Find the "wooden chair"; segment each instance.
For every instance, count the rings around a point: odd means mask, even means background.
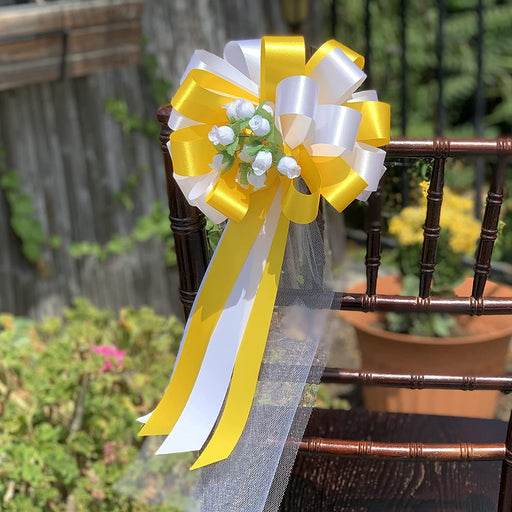
[[[495,420],[377,412],[362,410],[331,410],[313,409],[280,510],[297,512],[344,511],[512,511],[512,415],[509,424]],[[379,193],[373,194],[369,202],[369,224],[366,255],[367,289],[365,294],[336,293],[332,308],[359,311],[396,311],[421,310],[425,312],[443,311],[458,314],[512,314],[512,297],[482,297],[491,264],[491,256],[497,233],[507,157],[512,155],[512,139],[482,140],[454,140],[436,138],[432,140],[393,140],[386,148],[388,157],[399,158],[429,157],[434,159],[433,173],[427,203],[427,218],[420,269],[420,286],[417,298],[376,294],[380,260],[381,210]],[[497,159],[490,185],[476,259],[472,295],[468,298],[453,297],[440,300],[429,295],[434,270],[446,158],[458,156],[491,156]],[[188,204],[173,180],[171,160],[166,146],[170,132],[167,123],[170,112],[170,104],[159,108],[158,118],[162,125],[160,138],[165,164],[171,226],[174,233],[180,278],[180,295],[186,316],[190,311],[194,298],[208,263],[208,254],[204,215]],[[512,377],[479,377],[373,373],[336,368],[326,368],[323,382],[351,383],[412,388],[477,389],[512,391]]]

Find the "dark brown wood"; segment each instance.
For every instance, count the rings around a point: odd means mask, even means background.
[[[359,457],[372,459],[385,458],[390,458],[424,460],[433,459],[441,461],[454,461],[471,460],[502,461],[505,456],[505,444],[481,444],[463,443],[441,444],[409,443],[390,443],[367,441],[355,441],[318,438],[304,438],[299,443],[299,450],[309,452],[330,454],[348,457]]]
[[[414,296],[384,295],[377,295],[370,297],[365,294],[356,293],[350,294],[336,291],[331,308],[338,309],[369,312],[378,311],[386,312],[391,311],[402,312],[406,311],[426,313],[437,312],[444,312],[452,314],[487,315],[497,315],[512,314],[512,297],[484,297],[477,300],[472,297],[428,297],[424,299]]]
[[[174,237],[177,262],[180,278],[180,297],[186,318],[188,318],[192,305],[208,264],[208,248],[205,230],[206,222],[205,216],[196,208],[189,205],[175,181],[173,177],[172,161],[167,146],[171,131],[168,125],[168,121],[172,106],[168,104],[158,108],[157,117],[161,124],[160,141],[164,161],[169,209],[170,213],[169,218]]]
[[[457,376],[435,375],[425,375],[402,373],[403,374],[391,373],[368,372],[339,368],[325,368],[321,381],[325,383],[351,384],[409,388],[414,389],[458,389],[466,391],[481,390],[498,390],[507,393],[512,391],[512,375],[496,376],[489,377],[485,376]]]
[[[294,475],[280,510],[346,510],[348,496],[344,481],[357,473],[358,510],[385,510],[386,499],[394,501],[389,510],[420,510],[426,496],[436,505],[428,510],[440,510],[441,499],[450,501],[453,510],[493,510],[498,502],[498,461],[505,460],[500,501],[508,504],[512,495],[508,488],[512,463],[511,439],[504,444],[503,425],[468,419],[447,419],[449,435],[441,427],[440,418],[365,412],[363,423],[356,419],[354,431],[346,427],[359,414],[355,411],[314,411],[304,439],[296,441],[301,451],[294,468]],[[417,296],[378,295],[376,286],[380,261],[380,196],[376,193],[370,202],[366,260],[367,274],[367,294],[335,293],[332,308],[362,311],[444,312],[474,315],[491,314],[512,314],[512,297],[483,297],[481,293],[470,297],[430,297],[430,289],[435,265],[444,179],[444,164],[448,156],[486,154],[498,156],[512,153],[512,139],[489,141],[464,141],[438,138],[431,141],[393,141],[386,148],[392,156],[434,156],[434,168],[428,193],[423,248],[420,264],[420,288]],[[187,276],[181,291],[185,308],[199,286],[202,272],[194,269],[190,257],[195,251],[206,268],[207,252],[205,243],[191,243],[191,237],[200,237],[204,231],[200,220],[178,190],[172,177],[172,164],[166,148],[169,132],[167,124],[171,106],[163,106],[158,113],[162,125],[161,142],[166,168],[171,224],[175,237],[180,269]],[[512,392],[512,376],[451,376],[381,373],[328,368],[323,373],[323,382],[404,387],[415,389],[432,388],[472,390],[476,389]],[[479,281],[475,286],[479,289],[487,274],[499,212],[498,203],[502,185],[500,171],[492,184],[482,230],[481,253],[477,260]],[[481,481],[473,481],[465,471],[471,462],[494,464],[492,471],[485,469]],[[398,470],[397,463],[404,464],[412,474],[420,467],[423,475],[412,491],[406,492],[405,483],[412,480],[411,475]],[[440,465],[456,464],[443,476],[452,476],[455,483],[440,482]],[[287,290],[285,295],[293,302],[303,291]],[[482,507],[472,504],[476,493],[482,497]],[[377,479],[380,483],[379,492],[370,483]],[[328,468],[335,464],[337,472],[333,474]],[[430,487],[433,481],[437,483],[433,494]],[[305,486],[308,494],[307,500],[302,493]],[[481,432],[474,429],[476,425],[482,426]],[[458,481],[463,482],[463,487],[455,485]],[[320,482],[322,473],[328,475]],[[307,305],[307,294],[302,298]]]
[[[436,263],[437,245],[440,234],[440,216],[443,196],[445,156],[437,156],[434,161],[432,174],[427,194],[427,207],[425,224],[423,228],[424,236],[421,259],[419,263],[420,268],[419,297],[424,299],[430,296],[430,291]],[[444,151],[439,151],[444,154]]]
[[[498,512],[510,512],[512,509],[512,410],[511,412],[507,432],[505,444],[506,450],[502,465],[499,499],[498,506]]]
[[[382,190],[380,185],[376,191],[369,197],[367,213],[368,217],[367,241],[365,261],[366,270],[367,286],[366,294],[370,296],[375,295],[376,291],[378,272],[380,266],[381,244],[381,228]]]
[[[282,503],[281,512],[310,512],[323,511],[336,512],[355,511],[392,512],[443,511],[486,512],[496,510],[499,490],[499,478],[501,465],[500,461],[445,461],[389,458],[383,459],[372,459],[361,457],[346,457],[300,451],[297,456],[291,479]],[[329,439],[358,439],[394,443],[429,443],[450,444],[469,439],[478,444],[504,443],[507,423],[493,420],[376,412],[354,409],[349,411],[314,409],[304,437],[323,437]]]
[[[485,211],[482,223],[481,233],[478,245],[474,270],[474,277],[472,295],[475,299],[480,299],[483,295],[485,284],[491,268],[491,259],[495,241],[498,235],[498,226],[501,207],[503,200],[503,188],[505,176],[505,169],[506,159],[501,159],[493,173],[490,187],[487,198]]]
[[[387,157],[435,157],[476,156],[493,154],[498,155],[503,155],[512,154],[512,137],[499,137],[501,138],[491,140],[477,139],[444,139],[440,138],[430,139],[394,139],[387,145],[382,147],[387,153]]]

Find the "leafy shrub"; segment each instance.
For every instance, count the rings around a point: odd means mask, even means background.
[[[0,316],[0,493],[2,510],[21,512],[44,511],[168,511],[173,509],[133,502],[114,491],[114,486],[138,452],[142,441],[137,435],[139,428],[134,420],[154,407],[167,383],[183,327],[175,317],[162,318],[149,308],[121,310],[117,319],[112,312],[99,310],[83,299],[78,299],[62,318],[47,318],[41,323],[5,314]],[[159,465],[165,464],[165,457],[154,457]],[[140,491],[154,494],[154,489],[148,486]]]

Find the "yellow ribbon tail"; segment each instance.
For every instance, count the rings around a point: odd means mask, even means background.
[[[261,363],[264,352],[278,286],[287,238],[289,221],[285,216],[281,214],[278,223],[269,254],[258,289],[252,311],[247,324],[236,359],[230,386],[223,411],[217,426],[210,440],[199,457],[190,469],[196,469],[225,459],[229,456],[239,440],[248,418],[254,397]]]
[[[153,435],[167,435],[173,429],[189,398],[198,374],[211,336],[231,291],[269,209],[277,189],[276,187],[252,194],[249,212],[239,224],[231,222],[226,229],[214,259],[205,278],[190,320],[180,356],[169,384],[159,403],[138,434],[142,436]]]

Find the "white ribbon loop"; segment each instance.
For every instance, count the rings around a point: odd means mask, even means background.
[[[343,103],[349,99],[351,95],[362,83],[365,79],[366,75],[357,65],[352,62],[346,54],[336,47],[324,57],[313,69],[310,74],[311,78],[315,79],[320,85],[320,104],[336,104]]]
[[[315,120],[315,132],[314,141],[311,147],[311,152],[312,156],[339,156],[346,150],[352,151],[353,150],[362,117],[361,113],[353,109],[347,107],[335,105],[319,105],[317,109],[317,114]]]
[[[319,91],[319,86],[316,81],[306,76],[300,75],[284,78],[276,87],[276,98],[275,111],[276,125],[283,135],[284,141],[293,149],[307,139],[311,131],[316,114],[316,110],[318,105]]]
[[[248,77],[257,87],[260,82],[260,65],[261,43],[261,39],[253,39],[247,40],[231,41],[226,44],[223,55],[224,59]],[[255,94],[259,96],[259,92]]]
[[[372,101],[378,101],[378,96],[376,91],[374,90],[364,90],[362,91],[354,92],[351,98],[346,102],[349,103],[353,102]]]
[[[216,171],[212,171],[204,175],[191,177],[182,176],[175,173],[174,178],[189,203],[202,211],[213,223],[218,224],[226,220],[227,217],[207,203],[206,198],[213,186],[218,181],[219,173]]]
[[[356,143],[354,147],[354,151],[344,156],[344,158],[351,167],[356,172],[368,183],[368,187],[357,197],[359,200],[366,201],[372,192],[376,191],[380,180],[386,169],[383,164],[386,154],[384,150],[373,146],[361,143]]]
[[[180,129],[185,128],[190,126],[199,125],[203,123],[195,121],[181,114],[176,110],[172,109],[169,117],[168,124],[171,130],[176,131]],[[170,150],[170,144],[168,144],[169,152]]]
[[[259,89],[256,83],[247,76],[241,69],[229,62],[221,58],[216,55],[204,50],[196,50],[190,60],[185,71],[180,80],[180,84],[184,81],[187,75],[194,69],[201,69],[217,75],[241,87],[255,95],[259,95]]]

